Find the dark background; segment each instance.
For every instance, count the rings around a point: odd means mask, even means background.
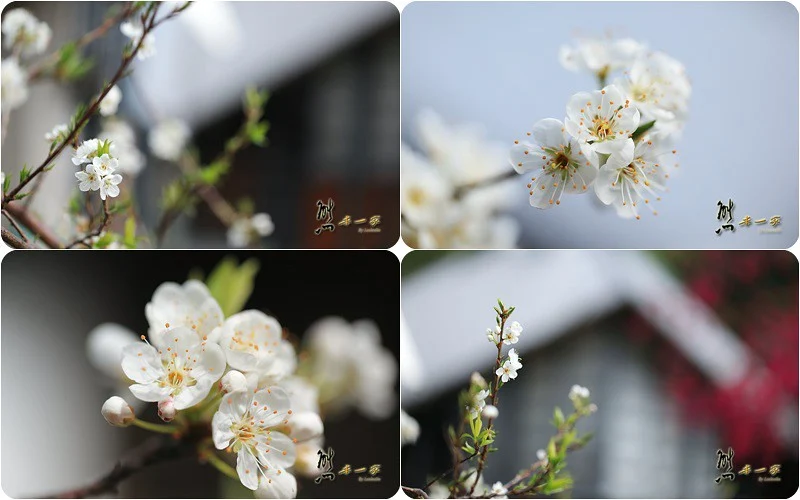
[[[14,357],[25,356],[24,352],[14,348],[16,336],[36,336],[37,356],[42,361],[68,356],[72,363],[88,363],[84,351],[84,338],[91,329],[103,322],[116,322],[142,334],[148,330],[143,308],[159,284],[167,281],[184,282],[191,271],[200,270],[207,275],[224,256],[233,255],[240,261],[253,257],[261,263],[254,291],[244,308],[261,310],[275,316],[283,326],[300,337],[315,320],[328,315],[337,315],[349,320],[371,318],[378,324],[386,348],[399,357],[399,261],[388,251],[303,251],[281,252],[170,251],[150,252],[122,251],[92,252],[63,251],[59,252],[12,252],[2,261],[2,362],[2,393],[11,395],[18,378],[14,372]],[[397,415],[382,421],[371,421],[354,411],[340,418],[326,421],[325,444],[335,450],[334,466],[337,471],[346,464],[382,464],[381,483],[360,483],[351,475],[317,485],[311,480],[298,481],[298,497],[387,498],[395,494],[399,486],[399,419]],[[142,472],[123,484],[122,495],[129,497],[216,497],[222,490],[222,475],[209,466],[200,466],[192,459],[181,462],[165,464]],[[8,326],[18,323],[20,315],[29,315],[32,308],[46,312],[39,320],[50,326],[22,331]],[[69,457],[50,456],[48,461],[3,468],[4,477],[14,468],[41,468],[44,473]],[[135,446],[147,434],[137,429],[112,429],[126,436],[127,444],[119,451]],[[96,425],[106,425],[99,415],[102,398],[91,402],[90,415],[98,421]],[[8,403],[4,396],[3,422],[9,422],[7,415],[24,409]],[[37,363],[37,370],[52,371],[54,377],[60,377],[57,364]],[[14,451],[3,447],[3,462],[10,465],[15,459]],[[153,407],[140,416],[146,420],[157,421]],[[109,462],[104,470],[95,471],[98,476],[111,469],[113,462]],[[81,449],[75,449],[73,459],[80,459]],[[4,423],[2,433],[15,432]],[[74,383],[74,391],[82,391],[80,384]],[[64,394],[65,399],[78,395]]]

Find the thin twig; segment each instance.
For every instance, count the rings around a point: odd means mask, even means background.
[[[455,467],[467,461],[476,456],[478,453],[477,451],[457,462],[457,464],[452,467],[438,476],[434,479],[428,482],[422,489],[426,490],[434,484],[452,472]]]
[[[8,211],[19,223],[26,227],[40,239],[44,243],[51,248],[63,248],[60,239],[48,228],[31,214],[30,211],[16,205],[7,205],[4,210]]]
[[[2,239],[7,243],[13,248],[22,249],[29,249],[33,247],[24,241],[18,238],[12,233],[5,228],[0,228],[2,235]]]
[[[27,243],[28,239],[25,234],[15,221],[6,210],[2,210],[2,213],[9,222],[19,234],[23,240]]]
[[[73,42],[72,42],[77,50],[104,36],[110,28],[126,19],[138,9],[132,1],[125,8],[115,15],[108,18],[99,26],[83,35]],[[30,67],[28,75],[28,81],[31,82],[42,76],[52,67],[58,64],[61,57],[61,52],[63,47]]]
[[[76,489],[44,496],[50,498],[80,498],[93,497],[116,491],[121,482],[138,472],[148,467],[162,463],[188,457],[193,448],[181,442],[174,441],[167,437],[157,436],[146,441],[138,447],[131,450],[121,459],[109,473],[89,485]]]
[[[415,498],[427,499],[429,498],[427,494],[424,490],[417,488],[402,486],[402,490],[406,493],[413,496]]]
[[[108,199],[105,200],[103,200],[103,219],[100,225],[94,230],[66,245],[66,249],[72,248],[77,245],[81,244],[91,248],[90,241],[93,238],[101,235],[108,225],[110,221],[110,216]]]
[[[516,171],[510,170],[511,171],[504,172],[498,175],[477,181],[462,185],[456,188],[454,194],[455,199],[460,199],[470,191],[474,189],[493,185],[515,177],[518,175]]]
[[[5,208],[27,184],[43,172],[64,149],[69,144],[73,142],[85,125],[98,109],[100,104],[112,87],[125,76],[128,67],[135,57],[150,32],[162,23],[172,18],[187,7],[187,5],[177,8],[168,15],[157,21],[155,20],[160,4],[155,3],[142,15],[143,23],[143,32],[138,42],[129,53],[125,55],[117,71],[98,97],[94,100],[91,106],[86,110],[65,139],[49,153],[47,157],[25,180],[21,182],[4,196],[0,207]]]

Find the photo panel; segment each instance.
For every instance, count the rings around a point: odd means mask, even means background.
[[[390,498],[399,488],[399,261],[388,251],[352,252],[331,250],[326,252],[179,251],[171,252],[11,252],[2,261],[2,489],[9,497],[250,498]]]
[[[11,3],[3,10],[3,240],[14,248],[390,248],[399,238],[400,33],[398,8],[387,2],[78,2]]]
[[[787,249],[798,240],[798,10],[789,2],[413,2],[402,11],[402,237],[413,248],[617,248],[630,249],[741,248]],[[734,130],[744,123],[747,133]]]
[[[525,496],[587,498],[790,498],[798,489],[798,260],[787,251],[413,251],[402,262],[402,490],[412,498],[512,498]]]

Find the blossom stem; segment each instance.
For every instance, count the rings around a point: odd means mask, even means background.
[[[137,418],[133,421],[133,424],[143,429],[148,430],[153,432],[157,432],[167,434],[173,434],[180,431],[182,429],[179,427],[174,425],[162,424],[157,424],[149,422],[144,421]]]
[[[495,369],[495,376],[494,385],[491,396],[491,404],[496,407],[498,402],[498,396],[500,380],[500,375],[497,374],[502,365],[502,356],[503,336],[505,329],[505,324],[509,315],[504,308],[501,315],[500,333],[500,339],[497,345],[497,353]],[[472,485],[469,492],[469,497],[473,496],[476,486],[484,468],[489,445],[485,445],[481,450],[476,471],[475,480]],[[494,418],[489,418],[487,424],[487,430],[492,430]]]
[[[515,177],[518,175],[516,171],[510,170],[511,171],[504,172],[495,176],[459,186],[455,189],[454,196],[455,199],[460,199],[470,191],[475,189],[494,185]]]
[[[66,245],[67,250],[80,244],[86,246],[90,246],[90,240],[95,237],[100,235],[107,227],[110,221],[110,216],[108,200],[109,199],[103,200],[103,219],[100,225],[94,230]]]
[[[205,460],[219,471],[229,477],[238,481],[239,477],[235,469],[228,464],[214,453],[215,452],[205,447],[200,450],[200,457]]]

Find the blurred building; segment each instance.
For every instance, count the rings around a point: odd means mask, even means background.
[[[492,325],[496,298],[516,307],[514,316],[525,328],[516,347],[524,362],[518,378],[500,391],[497,447],[502,450],[491,457],[484,481],[507,481],[518,470],[536,461],[536,449],[544,448],[554,431],[550,423],[554,406],[571,407],[567,394],[573,383],[587,386],[600,410],[579,425],[579,430],[596,434],[589,446],[568,456],[568,469],[575,479],[573,498],[638,498],[788,497],[797,490],[798,417],[797,368],[797,262],[786,252],[667,252],[667,259],[681,257],[718,273],[719,294],[732,293],[750,305],[751,316],[760,316],[772,324],[759,331],[760,338],[774,346],[767,354],[745,334],[747,326],[737,324],[736,331],[722,320],[718,309],[695,291],[693,277],[679,279],[651,255],[633,252],[541,252],[438,253],[447,256],[403,277],[402,398],[404,409],[421,422],[422,434],[417,444],[403,448],[403,485],[418,486],[453,464],[443,435],[448,424],[457,421],[457,395],[476,369],[488,379],[495,355],[482,332]],[[717,449],[733,447],[736,472],[749,463],[755,469],[781,463],[780,483],[760,483],[753,475],[717,485]],[[750,277],[747,292],[724,281],[716,267],[741,268],[748,256],[762,267]],[[417,266],[417,252],[406,258],[404,270]]]

